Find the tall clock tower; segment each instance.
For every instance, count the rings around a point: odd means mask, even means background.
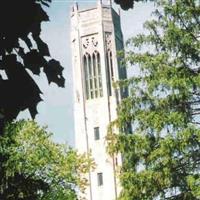
[[[117,80],[126,78],[126,72],[125,68],[121,67],[117,54],[117,50],[123,50],[123,37],[120,22],[120,16],[115,11],[110,4],[105,5],[99,0],[96,7],[80,10],[77,3],[72,7],[71,16],[71,37],[72,59],[73,75],[74,97],[74,109],[75,131],[75,146],[80,153],[91,153],[96,164],[96,168],[88,174],[89,185],[86,191],[85,199],[90,200],[115,200],[119,193],[119,185],[116,176],[116,166],[121,164],[121,158],[119,155],[114,157],[109,156],[106,151],[106,142],[105,138],[107,133],[107,129],[110,122],[117,118],[117,114],[116,107],[124,95],[126,95],[126,91],[117,91],[113,88],[112,83]]]

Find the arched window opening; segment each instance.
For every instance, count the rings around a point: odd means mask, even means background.
[[[94,79],[94,83],[95,97],[96,99],[98,96],[98,88],[97,81],[98,83],[97,77],[98,79],[97,74],[97,65],[96,56],[93,52],[92,58],[93,64]]]
[[[87,99],[91,99],[101,97],[103,96],[102,82],[101,67],[100,59],[100,55],[96,50],[92,55],[88,54],[84,55],[83,57],[84,69],[85,85],[86,97]]]
[[[106,56],[107,70],[107,81],[108,91],[108,95],[111,96],[112,94],[111,83],[110,79],[111,80],[110,78],[111,74],[110,76],[111,72],[110,74],[109,60],[109,56],[107,52]]]
[[[88,53],[88,62],[89,76],[89,88],[90,94],[89,94],[92,99],[94,98],[94,90],[93,75],[93,68],[91,58],[91,57]]]
[[[107,77],[108,89],[108,93],[110,97],[112,94],[112,82],[114,81],[114,77],[113,64],[112,53],[109,49],[106,54],[107,70]]]
[[[114,81],[114,77],[113,66],[112,53],[110,50],[110,57],[109,55],[110,63],[111,77],[112,81]]]
[[[86,99],[89,99],[89,83],[88,68],[87,62],[87,58],[84,54],[83,60],[84,68],[85,83],[86,97]]]
[[[103,95],[102,81],[101,68],[101,64],[100,55],[97,51],[97,61],[98,75],[98,84],[99,88],[98,86],[99,92],[99,96],[102,97]]]

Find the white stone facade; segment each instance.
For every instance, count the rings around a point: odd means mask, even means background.
[[[74,96],[75,139],[75,147],[82,153],[87,152],[85,153],[91,152],[97,166],[95,170],[91,172],[88,176],[90,183],[85,195],[85,199],[90,200],[115,200],[119,192],[119,187],[115,175],[115,170],[117,165],[121,164],[121,158],[120,156],[113,158],[106,153],[106,144],[105,137],[107,133],[108,123],[115,119],[117,114],[116,109],[117,105],[120,100],[122,95],[117,93],[112,86],[112,82],[126,77],[126,70],[121,68],[118,63],[117,54],[117,50],[123,49],[123,38],[120,25],[120,17],[109,5],[107,6],[98,3],[95,8],[80,10],[79,9],[77,4],[73,6],[71,14],[71,33],[73,74]]]

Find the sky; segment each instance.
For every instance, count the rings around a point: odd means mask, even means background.
[[[56,142],[69,144],[70,146],[74,146],[74,132],[73,109],[73,86],[72,69],[71,60],[70,37],[70,11],[74,1],[72,0],[52,0],[50,8],[44,8],[49,16],[50,21],[42,24],[42,38],[48,45],[52,58],[58,60],[64,68],[63,74],[65,78],[65,88],[60,88],[53,83],[49,85],[44,74],[39,77],[34,75],[33,77],[38,84],[43,93],[42,97],[43,101],[39,103],[37,108],[39,112],[36,117],[36,121],[42,126],[48,126],[47,130],[53,133],[53,140]],[[154,8],[154,2],[149,2],[147,3],[135,3],[134,9],[126,11],[120,11],[121,15],[121,24],[125,42],[129,38],[138,34],[144,32],[143,25],[144,22],[151,17],[151,13]],[[96,5],[96,0],[81,0],[77,1],[80,9],[90,7]],[[26,118],[26,119],[31,117],[28,111],[20,112],[18,119]],[[134,73],[134,68],[128,71],[129,75]],[[120,8],[113,3],[113,7],[117,10]]]

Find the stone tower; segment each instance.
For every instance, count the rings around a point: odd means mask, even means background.
[[[115,175],[116,167],[121,164],[121,157],[119,156],[111,157],[107,154],[105,137],[107,133],[107,128],[109,123],[116,118],[117,114],[116,109],[117,105],[123,96],[126,95],[126,91],[117,92],[112,86],[112,82],[121,79],[126,78],[126,69],[121,67],[117,58],[117,51],[123,49],[123,37],[120,22],[120,17],[109,4],[104,6],[100,0],[96,7],[82,10],[78,8],[78,4],[76,4],[72,7],[71,16],[71,34],[72,56],[74,96],[74,108],[75,130],[75,146],[81,153],[85,152],[87,153],[91,152],[97,166],[95,170],[90,172],[88,176],[89,186],[87,189],[85,197],[88,200],[115,200],[119,192],[119,186]]]

